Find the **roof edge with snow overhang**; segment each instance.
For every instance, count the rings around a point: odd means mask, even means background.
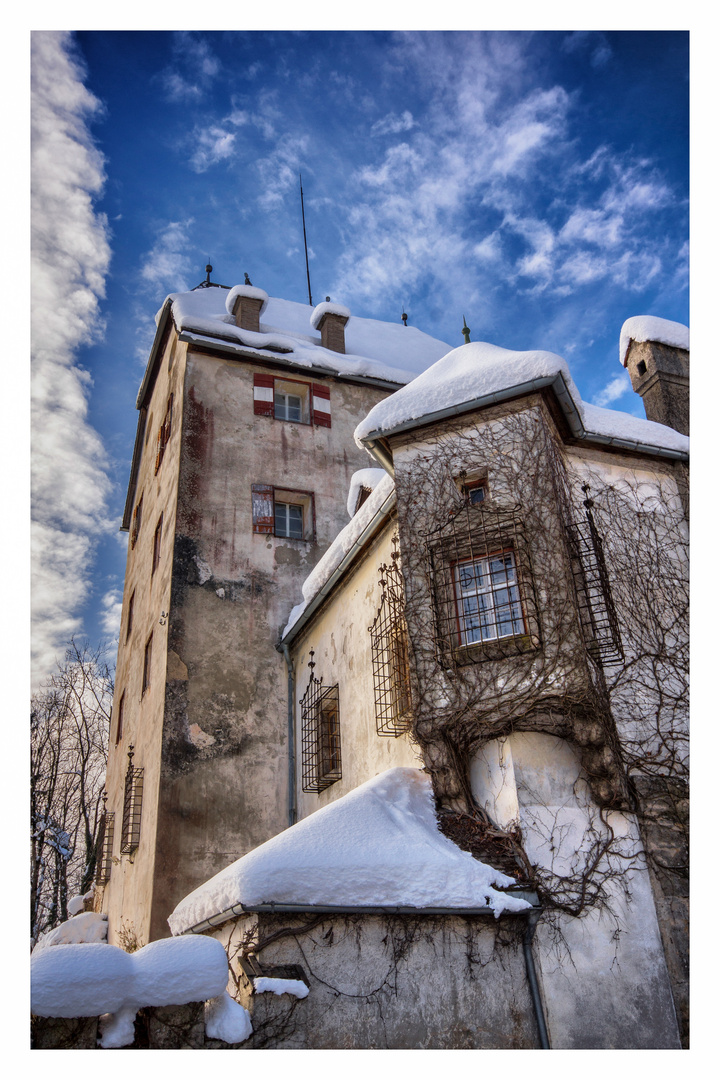
[[[388,456],[392,462],[392,454],[387,441],[390,437],[438,422],[545,389],[549,389],[554,392],[573,436],[578,440],[621,450],[632,451],[686,462],[689,457],[687,452],[635,439],[589,431],[585,427],[579,410],[562,372],[543,376],[484,394],[470,400],[436,410],[415,418],[411,418],[389,427],[377,429],[359,436],[359,440],[386,469]]]

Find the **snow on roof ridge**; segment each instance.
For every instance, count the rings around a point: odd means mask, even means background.
[[[649,315],[629,317],[623,324],[620,334],[619,351],[619,358],[622,365],[626,366],[627,353],[631,340],[638,342],[652,341],[689,350],[689,328],[683,324],[658,317]]]
[[[687,437],[664,425],[617,411],[590,405],[583,401],[571,376],[567,362],[557,354],[540,350],[514,351],[484,342],[472,342],[453,350],[391,396],[377,403],[355,430],[356,444],[363,446],[363,440],[377,432],[387,434],[400,427],[447,410],[451,410],[500,395],[510,397],[514,388],[525,389],[542,380],[547,384],[557,377],[561,377],[586,434],[686,453],[690,444]]]
[[[518,912],[531,906],[519,898],[495,890],[515,884],[511,878],[461,850],[439,831],[430,779],[419,768],[397,767],[381,773],[254,849],[185,897],[167,919],[173,934],[178,935],[238,905],[250,908],[269,903],[347,907],[399,907],[461,909],[489,907],[497,917],[505,911]]]

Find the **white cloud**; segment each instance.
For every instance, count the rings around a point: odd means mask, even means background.
[[[190,163],[193,170],[199,173],[205,172],[210,167],[232,156],[234,152],[236,136],[234,132],[230,132],[218,125],[214,125],[209,128],[196,128],[191,138],[194,149],[190,159]]]
[[[89,592],[95,538],[113,528],[106,515],[111,486],[106,455],[100,436],[86,420],[91,379],[77,362],[77,349],[101,338],[104,329],[99,309],[110,260],[109,230],[106,218],[94,210],[93,201],[100,195],[105,179],[103,158],[94,144],[88,125],[101,106],[83,84],[83,73],[69,34],[62,32],[35,32],[32,36],[32,417],[33,429],[32,458],[33,678],[35,683],[54,668],[55,656],[62,653],[69,636],[81,630],[79,611]]]
[[[214,79],[221,73],[221,63],[210,48],[206,39],[188,32],[180,31],[175,34],[173,41],[174,64],[160,72],[159,79],[168,100],[188,102],[199,101],[210,87]],[[187,75],[188,71],[192,72],[193,78],[189,79]]]
[[[598,406],[605,407],[617,400],[627,392],[632,390],[632,386],[627,371],[623,370],[622,372],[611,379],[604,388],[595,395],[592,403]]]
[[[271,209],[281,203],[289,192],[294,191],[299,195],[299,175],[307,158],[309,142],[307,136],[283,138],[269,155],[254,162],[261,178],[262,193],[258,200],[262,209]]]
[[[105,635],[113,642],[118,641],[120,631],[122,608],[122,588],[113,588],[106,592],[101,600],[100,624]]]
[[[190,218],[184,221],[170,222],[158,229],[156,242],[153,247],[144,257],[140,272],[142,279],[152,287],[154,299],[161,301],[170,292],[188,291],[191,287],[190,278],[193,266],[187,250],[190,246],[189,231],[194,219]]]
[[[371,134],[375,135],[396,134],[408,131],[415,127],[416,123],[410,111],[405,109],[402,114],[398,115],[392,112],[374,123],[371,128]]]

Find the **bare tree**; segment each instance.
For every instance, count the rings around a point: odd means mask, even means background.
[[[47,681],[42,691],[32,697],[31,705],[31,934],[33,939],[68,918],[67,903],[70,896],[87,892],[94,876],[107,756],[108,736],[113,690],[113,678],[101,647],[92,650],[87,642],[81,645],[72,640],[57,671]]]

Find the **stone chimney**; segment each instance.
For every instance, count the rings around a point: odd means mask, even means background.
[[[311,317],[311,326],[320,332],[322,347],[343,354],[345,353],[345,327],[350,317],[350,311],[341,305],[327,302],[317,306],[314,310]]]
[[[234,286],[226,298],[226,308],[229,314],[233,316],[236,325],[240,328],[250,331],[259,332],[260,328],[259,322],[261,314],[268,301],[268,294],[262,290],[250,285]]]
[[[679,324],[650,317],[641,317],[625,322],[621,335],[621,359],[628,371],[634,391],[642,397],[647,418],[673,428],[684,435],[689,435],[689,336],[687,328]]]

